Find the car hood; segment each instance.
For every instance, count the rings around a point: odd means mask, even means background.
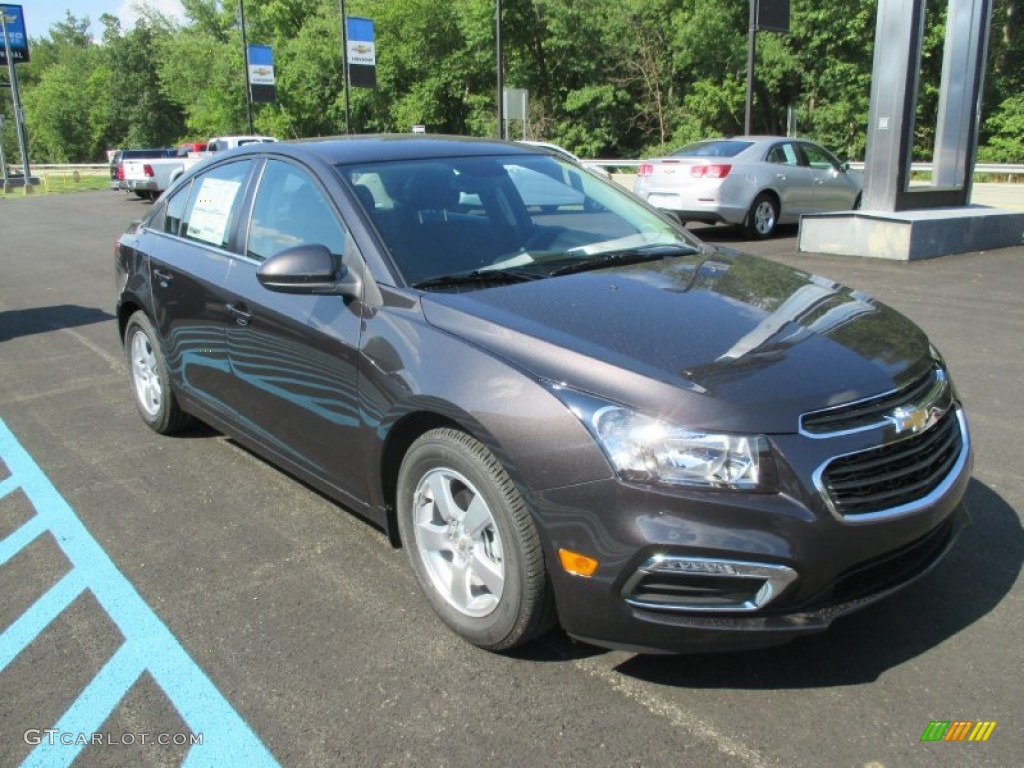
[[[781,434],[795,431],[801,413],[868,397],[900,387],[923,374],[933,363],[928,339],[912,322],[869,296],[826,279],[755,257],[716,249],[699,254],[460,293],[430,293],[423,296],[422,309],[429,323],[479,346],[539,378],[561,384],[696,428]]]

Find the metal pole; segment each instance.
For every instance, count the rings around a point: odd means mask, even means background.
[[[4,116],[0,113],[0,178],[2,178],[2,187],[0,190],[6,192],[8,184],[8,177],[4,146],[5,120]]]
[[[249,64],[244,14],[244,4],[243,0],[239,0],[239,8],[241,27],[241,35],[243,51],[243,62],[245,73],[245,90],[248,125],[249,134],[254,134],[252,100],[249,85]]]
[[[748,41],[747,72],[745,104],[744,134],[752,136],[752,116],[754,73],[756,50],[756,6],[757,0],[749,0],[749,18]]]
[[[350,132],[350,95],[349,68],[347,46],[347,30],[346,19],[345,0],[339,0],[340,25],[343,71],[344,110],[345,130],[347,136]]]
[[[31,192],[28,147],[24,124],[24,114],[21,106],[15,65],[8,37],[5,12],[0,10],[0,30],[2,30],[4,48],[8,66],[9,75],[15,119],[16,130],[18,135],[19,147],[22,157],[24,188],[26,193]],[[5,7],[0,5],[0,9]]]
[[[504,96],[503,65],[502,43],[501,39],[502,17],[502,0],[496,0],[496,33],[497,87],[497,130],[499,139],[505,139],[504,120],[504,108],[503,104]]]

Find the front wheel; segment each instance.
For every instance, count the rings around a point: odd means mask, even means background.
[[[746,231],[749,236],[758,239],[767,239],[773,235],[777,225],[779,212],[778,205],[773,196],[767,193],[761,193],[754,200],[748,212],[746,222]]]
[[[553,624],[553,605],[540,540],[527,506],[501,464],[485,446],[461,431],[445,428],[428,431],[413,443],[402,462],[397,487],[398,525],[417,580],[438,616],[452,629],[471,643],[487,650],[502,651],[518,646],[546,631]]]
[[[189,424],[190,418],[180,408],[171,387],[166,363],[150,319],[141,311],[137,311],[130,317],[125,330],[124,348],[130,373],[133,394],[138,411],[147,425],[159,434],[171,434],[179,431]]]

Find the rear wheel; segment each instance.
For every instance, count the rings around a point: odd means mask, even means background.
[[[166,364],[153,327],[147,316],[141,311],[136,311],[127,322],[124,340],[124,347],[130,374],[135,403],[140,414],[149,427],[160,434],[171,434],[182,430],[190,421],[190,417],[181,410],[171,388]]]
[[[452,630],[476,646],[493,651],[508,650],[537,636],[553,625],[553,606],[540,539],[524,500],[500,463],[488,449],[473,438],[457,430],[444,428],[430,431],[415,441],[404,458],[399,474],[397,494],[399,531],[419,584],[437,614]]]
[[[758,239],[765,239],[771,237],[774,233],[777,225],[779,212],[778,204],[773,196],[767,193],[761,193],[755,198],[747,215],[745,229],[749,236]]]

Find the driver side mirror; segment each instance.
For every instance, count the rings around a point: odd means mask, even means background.
[[[283,293],[313,295],[338,295],[360,299],[362,291],[362,280],[354,271],[342,265],[339,269],[336,265],[336,257],[322,244],[303,244],[280,252],[263,262],[257,270],[257,281],[268,290]]]

